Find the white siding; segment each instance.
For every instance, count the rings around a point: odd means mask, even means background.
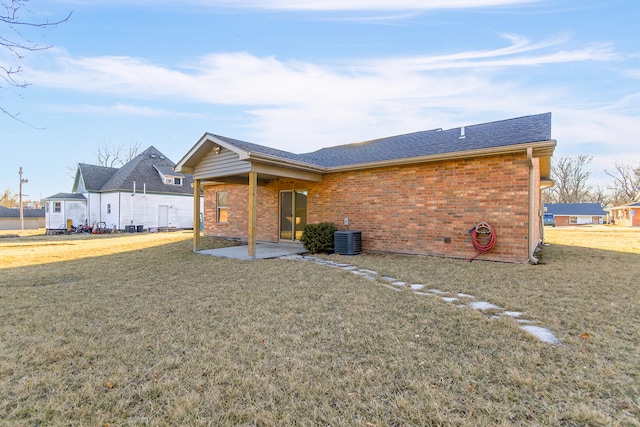
[[[115,192],[102,194],[96,193],[85,193],[88,203],[81,201],[61,201],[61,212],[53,213],[55,201],[47,201],[46,220],[46,229],[59,229],[66,228],[67,219],[71,219],[73,225],[87,224],[91,226],[103,221],[107,229],[124,230],[127,225],[141,225],[146,229],[158,227],[159,213],[159,205],[168,206],[168,226],[179,228],[193,228],[193,195],[171,195],[135,193]],[[203,213],[203,200],[201,196],[200,205]],[[112,206],[109,214],[108,210],[108,204]]]
[[[125,227],[120,225],[120,201],[121,197],[132,197],[127,193],[106,193],[101,195],[100,210],[100,218],[99,222],[104,222],[108,229],[114,229],[112,228],[120,229]],[[112,206],[109,214],[108,205]]]
[[[96,223],[102,221],[101,216],[101,198],[103,196],[99,193],[87,193],[83,195],[87,198],[87,224],[91,226]]]
[[[132,196],[131,193],[121,193],[120,206],[120,220],[119,229],[123,229],[128,225],[142,225],[145,229],[158,227],[159,213],[159,206],[164,205],[169,207],[168,222],[168,226],[179,228],[193,228],[193,195],[187,195],[183,196],[169,195],[146,194],[138,193]]]
[[[590,224],[594,223],[592,219],[596,216],[586,215],[578,215],[576,219],[577,219],[577,224],[581,225],[584,224]],[[599,223],[602,223],[602,219],[603,218],[599,217]]]
[[[86,201],[64,201],[58,201],[61,205],[61,212],[54,212],[54,208],[56,201],[47,201],[46,211],[45,215],[46,229],[66,229],[67,225],[67,220],[71,220],[72,224],[76,226],[84,224],[86,217]]]
[[[87,192],[86,188],[84,184],[84,180],[79,178],[77,188],[73,191],[76,193],[85,193]]]

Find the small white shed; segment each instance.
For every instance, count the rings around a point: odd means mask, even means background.
[[[60,231],[69,229],[71,225],[75,226],[79,226],[87,224],[87,220],[86,211],[87,201],[84,195],[73,193],[59,193],[44,199],[45,209],[45,227],[48,233]]]

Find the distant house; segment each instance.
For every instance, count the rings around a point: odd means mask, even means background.
[[[604,224],[607,214],[600,203],[568,203],[566,204],[544,204],[545,212],[554,214],[556,226],[583,225],[586,224]]]
[[[437,129],[321,149],[312,153],[296,154],[222,136],[206,133],[175,166],[178,172],[193,174],[195,195],[204,190],[204,234],[247,240],[249,257],[255,256],[256,241],[290,242],[299,240],[307,223],[332,222],[341,230],[360,231],[363,251],[430,255],[467,258],[477,255],[469,230],[486,221],[498,235],[494,249],[478,258],[511,262],[537,262],[534,255],[542,236],[541,187],[552,185],[549,163],[557,142],[551,138],[551,114],[547,113],[447,130]],[[199,233],[194,233],[194,249],[198,246]]]
[[[640,226],[640,202],[636,202],[626,205],[614,207],[608,209],[610,213],[610,218],[614,224],[618,225],[627,226]]]
[[[0,230],[18,230],[22,229],[22,224],[20,220],[20,208],[7,208],[0,205]],[[23,215],[24,229],[36,229],[45,227],[45,213],[43,209],[39,209],[23,208]]]
[[[51,230],[66,229],[70,226],[102,224],[108,229],[124,230],[132,227],[146,229],[169,228],[192,228],[194,223],[193,180],[190,175],[179,173],[173,170],[174,163],[152,146],[120,168],[113,168],[79,163],[71,193],[58,193],[45,199],[46,215],[46,229]]]

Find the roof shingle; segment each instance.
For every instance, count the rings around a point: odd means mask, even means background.
[[[356,143],[325,148],[310,153],[296,154],[222,136],[212,135],[225,142],[250,153],[257,153],[327,168],[427,156],[494,148],[551,140],[551,113],[545,113],[445,130],[437,129],[394,136]]]

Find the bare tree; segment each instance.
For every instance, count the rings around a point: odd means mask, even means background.
[[[640,194],[640,164],[634,166],[629,164],[615,163],[613,171],[604,170],[606,174],[613,178],[613,183],[610,187],[612,194],[611,204],[616,205],[623,205],[634,201]]]
[[[125,150],[125,156],[123,159],[123,164],[129,162],[139,154],[140,150],[141,147],[139,142],[137,142],[129,145]]]
[[[124,165],[138,155],[140,148],[140,143],[133,143],[127,147],[110,145],[105,142],[96,144],[94,153],[100,166],[112,167],[116,167]]]
[[[111,167],[119,167],[127,163],[139,154],[140,147],[140,143],[131,143],[128,147],[111,145],[104,141],[101,143],[96,143],[94,147],[95,163],[100,166]],[[75,179],[78,168],[78,163],[64,167],[66,174],[73,179]],[[79,163],[83,163],[85,161],[80,160]]]
[[[1,193],[0,194],[0,206],[3,206],[9,208],[13,208],[18,207],[19,203],[18,202],[18,195],[14,194],[10,189],[6,189]]]
[[[71,13],[63,19],[53,22],[46,21],[40,22],[33,20],[24,19],[20,16],[23,12],[32,13],[27,6],[29,0],[0,0],[0,43],[0,47],[9,51],[14,62],[0,63],[0,89],[6,87],[14,89],[26,88],[29,84],[20,78],[22,71],[19,61],[23,59],[26,53],[48,49],[52,46],[38,44],[30,39],[26,34],[29,29],[40,28],[46,28],[56,26],[70,19]],[[11,112],[0,105],[1,112],[23,123],[16,113]]]
[[[594,197],[593,192],[593,188],[589,182],[589,178],[591,173],[588,168],[592,160],[592,156],[583,155],[572,157],[561,157],[552,161],[551,170],[555,185],[546,191],[545,198],[545,203],[577,203],[593,201]]]
[[[600,185],[598,185],[592,189],[590,200],[589,201],[598,203],[602,206],[606,206],[611,203],[612,197],[609,193],[606,188],[605,188]]]

